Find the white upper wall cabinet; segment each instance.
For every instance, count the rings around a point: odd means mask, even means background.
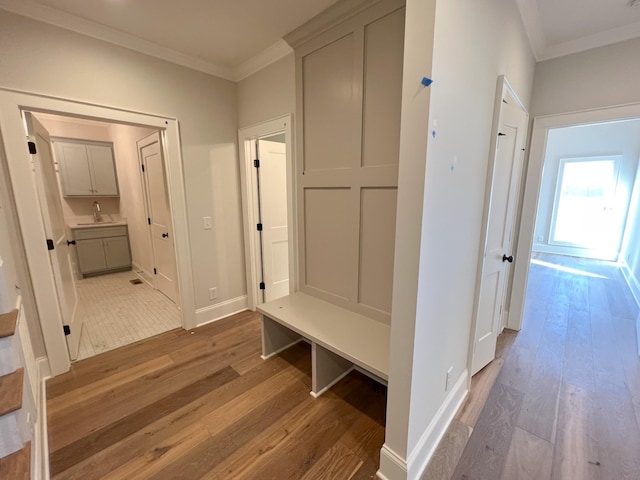
[[[404,39],[405,2],[400,0],[348,1],[335,5],[285,38],[295,49],[296,63],[297,127],[296,134],[297,156],[297,196],[300,290],[332,303],[388,324],[391,316],[391,309],[399,149]]]
[[[56,157],[60,167],[60,173],[64,197],[84,196],[82,197],[107,196],[118,196],[119,192],[112,144],[109,143],[54,139],[53,143],[55,148]]]

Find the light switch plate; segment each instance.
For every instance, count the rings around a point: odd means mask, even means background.
[[[206,230],[211,230],[212,228],[212,218],[207,216],[203,217],[203,229]]]

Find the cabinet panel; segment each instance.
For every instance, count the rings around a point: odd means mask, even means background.
[[[95,145],[87,145],[87,153],[91,170],[93,183],[94,195],[105,196],[114,196],[119,194],[118,188],[113,152],[111,147]]]
[[[63,192],[65,196],[84,196],[93,195],[89,165],[87,161],[86,150],[84,145],[80,144],[56,142],[56,151],[61,173],[62,179]]]
[[[104,270],[107,268],[107,265],[104,248],[102,239],[91,239],[87,240],[77,240],[76,245],[80,272],[83,274]]]
[[[103,239],[104,247],[104,252],[106,259],[106,264],[107,268],[117,268],[131,266],[131,261],[128,237],[124,236],[125,237],[112,237]]]
[[[404,9],[400,9],[370,24],[365,27],[365,57],[363,121],[363,141],[362,166],[398,165],[399,159],[400,127],[403,64],[404,26]]]
[[[64,197],[75,196],[119,196],[116,171],[112,145],[107,143],[102,144],[79,140],[61,140],[55,139],[54,143],[56,150],[56,156],[60,166],[61,182],[63,186]]]
[[[309,170],[353,167],[355,151],[355,142],[353,134],[355,103],[353,96],[355,76],[353,61],[354,55],[354,37],[352,33],[308,55],[303,58],[304,117],[304,169]]]

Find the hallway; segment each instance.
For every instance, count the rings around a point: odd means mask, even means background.
[[[636,338],[636,320],[638,308],[620,272],[613,263],[547,254],[533,254],[523,328],[517,335],[509,331],[503,332],[499,357],[475,377],[471,397],[491,388],[482,412],[476,418],[468,412],[470,400],[455,419],[425,478],[480,479],[640,479],[640,363]]]

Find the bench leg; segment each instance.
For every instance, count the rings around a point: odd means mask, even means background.
[[[314,398],[318,397],[347,375],[354,367],[352,363],[319,345],[314,342],[312,345],[312,390],[311,394]]]
[[[263,315],[262,318],[262,358],[265,360],[277,354],[302,340],[302,336],[271,319]]]

